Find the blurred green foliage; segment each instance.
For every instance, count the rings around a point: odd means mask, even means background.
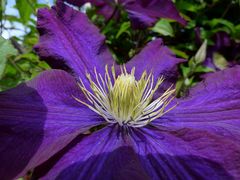
[[[0,53],[1,51],[0,60],[0,91],[13,87],[20,83],[31,79],[44,70],[49,69],[48,64],[43,61],[40,61],[37,55],[33,52],[32,48],[38,41],[38,34],[36,28],[36,12],[39,7],[46,7],[46,4],[40,4],[35,0],[16,0],[15,6],[11,8],[18,10],[16,14],[5,14],[6,8],[6,4],[10,1],[2,0],[1,13],[1,33],[6,32],[14,32],[14,30],[19,30],[22,35],[16,36],[14,35],[9,37],[9,39],[5,39],[1,36],[0,43]]]
[[[119,6],[120,12],[116,18],[112,18],[106,22],[102,16],[96,14],[96,8],[91,6],[86,8],[81,8],[78,10],[84,10],[93,23],[97,25],[106,37],[106,42],[111,50],[116,61],[121,64],[127,62],[145,46],[147,42],[155,38],[161,37],[164,41],[178,57],[188,60],[179,66],[180,75],[177,85],[178,91],[178,95],[181,96],[192,86],[200,80],[201,75],[215,70],[205,66],[203,62],[206,56],[206,52],[209,46],[215,43],[213,37],[217,32],[225,32],[236,42],[240,42],[240,0],[175,0],[174,2],[184,18],[189,21],[186,28],[171,20],[165,19],[160,19],[154,26],[147,29],[141,30],[132,29],[131,24],[125,11]],[[32,49],[38,40],[38,34],[36,28],[36,13],[38,8],[50,6],[46,3],[41,4],[36,0],[17,0],[14,7],[19,14],[5,14],[7,0],[1,0],[1,33],[18,29],[19,27],[23,27],[23,34],[19,36],[12,35],[8,40],[0,38],[0,52],[2,52],[0,58],[0,90],[4,90],[15,86],[20,83],[31,79],[41,72],[51,67],[43,60],[41,62]],[[223,70],[226,66],[227,57],[217,51],[214,55],[214,63]],[[205,39],[206,40],[202,47],[200,48]],[[11,24],[8,26],[4,25]]]

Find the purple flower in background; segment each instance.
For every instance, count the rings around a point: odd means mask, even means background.
[[[76,78],[63,70],[51,70],[44,72],[34,79],[13,89],[0,94],[0,177],[5,180],[12,179],[23,175],[29,170],[34,170],[32,178],[51,179],[142,179],[240,179],[240,81],[240,66],[207,75],[205,79],[191,90],[187,98],[171,99],[175,89],[170,87],[177,75],[177,66],[182,60],[174,57],[170,50],[158,39],[151,42],[137,55],[123,67],[116,65],[112,66],[113,60],[108,50],[104,44],[104,38],[85,15],[59,2],[53,9],[40,9],[38,13],[38,27],[40,34],[40,42],[35,48],[41,58],[57,61],[65,61],[74,72]],[[92,133],[85,133],[93,127]]]
[[[151,26],[160,18],[167,18],[172,19],[177,21],[183,25],[186,25],[187,22],[180,16],[172,0],[118,0],[67,0],[63,0],[69,3],[74,5],[81,6],[87,2],[89,2],[94,5],[98,8],[98,13],[104,16],[107,20],[118,14],[118,6],[122,6],[127,12],[131,21],[133,27],[136,28],[143,28]]]
[[[240,56],[240,43],[235,42],[233,39],[231,39],[230,35],[225,32],[221,31],[213,35],[212,39],[214,43],[214,45],[210,46],[208,46],[207,51],[207,56],[204,62],[205,65],[216,70],[220,70],[224,69],[228,67],[231,67],[237,64],[239,64]],[[196,27],[196,39],[199,44],[201,43],[200,33],[200,29]]]
[[[239,64],[240,56],[240,43],[238,43],[231,39],[231,37],[225,32],[219,32],[215,34],[213,38],[215,44],[214,45],[209,47],[208,50],[207,57],[205,62],[207,66],[211,67],[217,70],[219,70]],[[221,57],[226,59],[224,60],[226,61],[221,60]],[[220,60],[219,62],[218,59],[220,59]]]

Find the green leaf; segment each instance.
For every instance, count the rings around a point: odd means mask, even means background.
[[[22,59],[26,59],[30,61],[36,61],[36,59],[38,59],[36,55],[31,52],[23,54],[19,54],[19,55],[15,57],[15,61],[21,60]]]
[[[229,33],[235,33],[235,27],[233,23],[225,19],[218,18],[220,19],[215,18],[215,19],[210,20],[212,21],[207,21],[206,24],[208,24],[212,27],[211,28],[223,27],[222,28],[218,28],[217,31],[223,31],[223,30],[225,31],[229,30]]]
[[[195,70],[195,73],[205,73],[214,72],[214,69],[201,65],[198,65]]]
[[[36,4],[36,0],[16,0],[16,7],[19,13],[20,17],[21,20],[23,24],[27,24],[30,19],[31,16],[34,12],[35,14],[35,9],[34,5]]]
[[[6,65],[7,57],[11,55],[15,55],[17,54],[17,50],[13,47],[9,40],[6,40],[0,36],[0,79],[2,78],[4,70]]]
[[[235,30],[236,30],[235,34],[233,35],[236,39],[240,40],[240,24],[239,24],[235,26]]]
[[[153,31],[165,36],[169,36],[173,37],[174,36],[174,32],[172,27],[168,20],[164,19],[160,19],[162,20],[158,21],[152,29],[152,31]]]
[[[7,3],[6,0],[1,0],[0,13],[0,20],[2,20],[2,16],[4,11],[5,11],[5,7]]]
[[[206,57],[207,51],[206,53],[207,49],[207,40],[205,40],[202,44],[198,51],[197,52],[194,59],[196,60],[194,61],[198,64],[202,62],[206,59]]]
[[[176,5],[180,11],[184,11],[183,10],[191,12],[196,13],[202,9],[206,7],[206,3],[205,2],[199,3],[194,2],[194,1],[192,2],[188,0],[178,0],[177,2],[176,0]]]
[[[189,56],[184,52],[175,48],[176,47],[170,47],[170,48],[173,52],[174,54],[182,58],[187,59],[188,59]]]
[[[180,92],[184,83],[184,79],[182,78],[178,79],[178,80],[175,87],[176,89],[176,93],[178,96]]]
[[[183,77],[186,78],[188,77],[191,71],[190,67],[187,67],[181,64],[180,67],[182,71]]]
[[[194,78],[195,77],[189,77],[191,78],[187,78],[184,80],[184,84],[187,86],[191,86],[193,82]]]
[[[19,17],[12,15],[5,15],[5,19],[11,22],[21,22],[21,19],[20,21]]]
[[[129,30],[130,26],[130,22],[126,22],[122,23],[122,24],[116,36],[117,40],[123,33],[128,33],[129,34],[128,28]]]
[[[213,62],[215,66],[221,70],[222,70],[228,67],[228,63],[224,56],[219,53],[214,53],[213,56]]]

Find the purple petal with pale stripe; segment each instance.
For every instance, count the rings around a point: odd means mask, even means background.
[[[95,66],[100,72],[106,64],[113,64],[114,62],[110,53],[104,43],[105,38],[100,34],[98,29],[93,25],[83,13],[77,11],[72,8],[65,5],[60,1],[58,1],[57,5],[50,9],[46,8],[40,9],[38,12],[38,22],[37,27],[40,34],[40,38],[39,42],[35,47],[36,53],[43,59],[55,63],[54,61],[61,63],[64,61],[70,68],[72,68],[76,75],[83,78],[87,69],[90,73]]]
[[[45,171],[45,174],[42,175],[41,179],[45,180],[50,179],[62,179],[66,180],[75,179],[117,179],[121,180],[134,179],[139,179],[141,180],[150,179],[145,172],[141,165],[136,153],[132,149],[129,144],[130,137],[123,133],[121,128],[115,125],[110,125],[112,126],[107,127],[84,138],[77,144],[65,153],[62,158],[58,159],[49,171]]]
[[[57,158],[54,161],[44,164],[50,168],[46,170],[37,178],[46,179],[56,179],[60,180],[81,179],[156,179],[207,179],[211,175],[212,179],[231,179],[239,177],[238,162],[239,145],[220,137],[216,134],[212,134],[201,131],[188,128],[182,129],[175,131],[169,129],[161,130],[156,128],[150,127],[135,129],[129,129],[128,132],[119,127],[113,125],[105,128],[86,137],[80,139],[76,142]],[[34,172],[39,176],[38,168]],[[230,147],[226,150],[226,145]]]
[[[14,89],[0,93],[1,102],[0,100],[0,163],[0,175],[2,179],[12,179],[25,173],[43,162],[60,150],[65,146],[80,133],[87,131],[91,127],[98,125],[102,123],[102,118],[98,116],[89,109],[75,101],[72,96],[83,98],[81,92],[77,86],[74,78],[65,72],[58,70],[51,70],[43,73],[33,80]]]

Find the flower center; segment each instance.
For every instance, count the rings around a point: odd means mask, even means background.
[[[121,73],[117,78],[114,67],[113,65],[111,71],[111,75],[106,65],[104,77],[100,74],[94,68],[95,76],[93,81],[91,75],[87,73],[86,76],[90,84],[90,90],[88,90],[81,79],[78,85],[82,91],[85,95],[89,102],[89,104],[75,97],[74,98],[79,102],[85,105],[95,112],[102,116],[107,122],[112,123],[118,123],[122,126],[125,125],[135,127],[141,127],[146,125],[154,120],[158,118],[175,107],[176,106],[172,107],[165,111],[166,106],[172,101],[173,97],[170,98],[176,90],[171,88],[172,86],[163,93],[160,97],[153,99],[154,94],[163,81],[162,77],[158,79],[155,84],[153,73],[148,74],[144,72],[139,80],[136,80],[134,75],[135,73],[135,68],[133,68],[129,74],[124,65],[121,69]]]

